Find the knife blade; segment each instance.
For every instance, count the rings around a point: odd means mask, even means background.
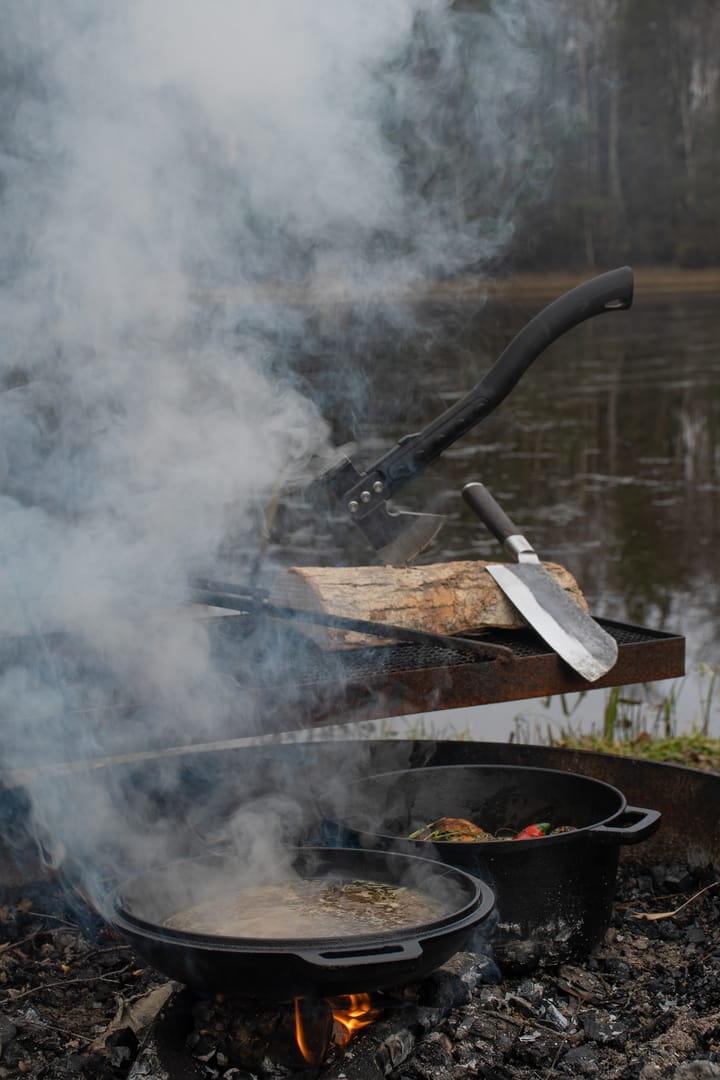
[[[389,451],[366,470],[359,469],[346,457],[318,478],[332,493],[384,562],[391,565],[409,562],[428,546],[445,520],[441,515],[388,511],[386,501],[435,460],[453,443],[491,413],[507,396],[540,353],[565,332],[594,315],[630,308],[633,296],[633,271],[628,267],[622,267],[592,278],[563,294],[544,308],[519,332],[473,389],[419,432],[406,435]]]
[[[537,554],[527,539],[522,535],[483,484],[474,482],[464,486],[462,494],[465,501],[515,560],[515,564],[491,564],[486,568],[498,585],[525,620],[559,656],[587,681],[594,682],[609,671],[617,661],[618,644],[558,583],[542,564]]]

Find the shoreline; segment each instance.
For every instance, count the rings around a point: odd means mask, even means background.
[[[720,267],[697,269],[684,269],[673,267],[633,267],[635,282],[635,294],[720,293]],[[520,274],[500,280],[483,282],[482,287],[491,295],[507,297],[546,296],[557,295],[613,267],[606,267],[590,270],[537,272]]]
[[[436,302],[483,302],[489,299],[525,300],[530,299],[550,300],[599,274],[625,264],[618,262],[615,267],[526,273],[503,277],[458,277],[442,281],[417,282],[394,288],[384,286],[381,301],[386,304]],[[272,281],[240,284],[205,290],[191,290],[190,298],[198,303],[281,305],[302,308],[342,307],[358,303],[377,302],[380,297],[373,285],[364,292],[358,282],[316,280],[310,283]],[[720,293],[720,267],[694,270],[669,267],[632,267],[634,273],[635,297],[643,295],[679,295]]]
[[[504,278],[458,278],[442,282],[428,283],[418,289],[418,295],[425,299],[446,300],[472,299],[477,297],[522,300],[530,298],[551,299],[598,275],[616,267],[600,267],[592,269],[522,273]],[[670,267],[646,267],[634,268],[629,264],[633,270],[635,286],[635,298],[644,295],[712,294],[720,292],[720,267],[693,270]]]

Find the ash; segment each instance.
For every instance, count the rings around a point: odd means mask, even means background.
[[[621,866],[613,921],[604,939],[589,958],[511,978],[501,976],[489,959],[462,952],[417,988],[399,991],[380,1020],[356,1036],[345,1048],[332,1047],[323,1067],[303,1070],[264,1062],[234,1060],[228,1009],[218,999],[194,1000],[191,1026],[178,1037],[171,1062],[159,1055],[162,1018],[184,991],[141,963],[81,902],[52,885],[0,898],[0,1080],[22,1076],[50,1080],[90,1077],[100,1080],[287,1080],[288,1076],[315,1080],[460,1080],[465,1077],[519,1080],[596,1076],[605,1080],[687,1080],[720,1075],[720,891],[714,871],[698,871],[679,864],[652,867],[624,862]],[[664,915],[655,921],[635,917],[645,912]]]

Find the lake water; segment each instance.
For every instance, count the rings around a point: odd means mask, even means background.
[[[595,614],[686,636],[687,677],[626,691],[624,698],[643,701],[641,724],[647,726],[676,698],[671,723],[686,731],[707,721],[713,734],[720,735],[720,674],[716,685],[712,672],[720,670],[720,305],[715,295],[661,295],[637,289],[631,310],[599,316],[574,329],[544,352],[501,406],[402,491],[397,507],[443,513],[447,521],[433,547],[417,561],[438,562],[466,558],[498,558],[501,550],[462,502],[460,491],[467,481],[483,480],[544,559],[557,561],[573,571]],[[365,398],[355,407],[353,459],[366,467],[406,432],[416,431],[469,390],[515,334],[552,296],[484,301],[472,296],[415,305],[415,333],[393,349],[375,347],[368,352],[361,381]],[[601,723],[609,694],[605,689],[584,695],[465,709],[395,722],[397,727],[504,740],[513,732],[533,740],[548,725],[587,730]],[[353,528],[333,537],[362,562],[373,558]]]

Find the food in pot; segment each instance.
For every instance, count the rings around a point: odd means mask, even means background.
[[[455,842],[475,842],[490,841],[496,839],[493,835],[466,819],[461,818],[443,817],[421,828],[410,834],[409,839],[416,840],[421,840]]]
[[[512,830],[503,829],[494,834],[467,819],[450,817],[442,817],[410,833],[407,839],[437,842],[490,842],[504,840],[515,840],[538,839],[546,836],[575,831],[575,826],[561,825],[554,828],[549,822],[533,823],[516,832]]]
[[[545,836],[549,834],[551,830],[551,825],[547,822],[541,823],[534,823],[525,827],[513,837],[514,840],[537,839]]]
[[[447,908],[438,901],[410,887],[358,879],[348,880],[322,878],[249,886],[229,890],[169,916],[163,923],[164,927],[185,932],[227,937],[280,939],[342,937],[408,928],[434,921],[447,913]]]

